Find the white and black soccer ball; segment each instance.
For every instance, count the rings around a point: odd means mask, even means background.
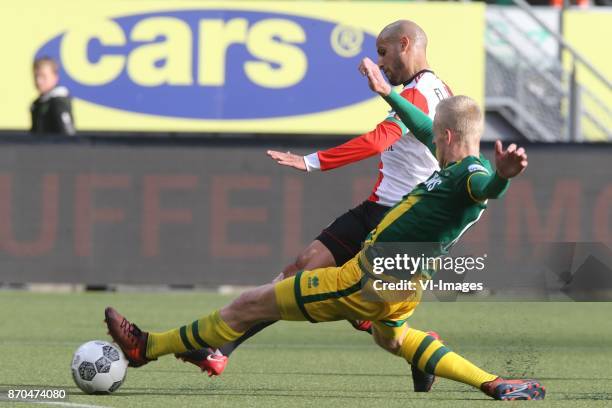
[[[96,340],[82,344],[76,351],[73,356],[71,368],[73,378],[77,386],[87,394],[101,393],[102,394],[111,393],[117,390],[124,382],[128,366],[128,362],[120,348],[113,344],[103,341]]]

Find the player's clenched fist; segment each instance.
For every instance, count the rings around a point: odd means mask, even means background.
[[[513,143],[505,150],[503,150],[502,142],[498,140],[495,145],[495,154],[496,170],[499,176],[508,179],[516,176],[523,172],[526,168],[528,166],[527,155],[524,148],[517,148],[517,145]]]
[[[377,93],[382,96],[387,96],[391,91],[391,87],[385,80],[383,76],[379,67],[370,59],[366,57],[360,62],[359,69],[360,73],[368,78],[368,85],[372,91]]]

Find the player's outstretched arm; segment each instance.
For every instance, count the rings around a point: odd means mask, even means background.
[[[400,121],[394,118],[388,118],[379,124],[371,131],[356,137],[338,146],[324,150],[319,151],[305,156],[296,155],[289,152],[282,152],[269,150],[267,154],[279,164],[291,167],[304,171],[312,171],[319,170],[326,171],[340,167],[363,160],[381,153],[394,143],[399,140],[406,131],[404,124]]]
[[[305,158],[304,156],[294,154],[288,151],[284,152],[269,150],[267,152],[268,156],[269,156],[279,164],[297,169],[297,170],[306,171],[307,169]]]
[[[379,67],[369,58],[364,58],[359,67],[361,73],[368,78],[368,84],[371,90],[377,93],[384,98],[395,111],[401,120],[417,139],[429,147],[435,153],[435,147],[433,143],[433,131],[432,127],[433,123],[430,117],[400,95],[396,93],[384,79]]]
[[[483,201],[490,198],[494,199],[502,197],[508,188],[510,183],[509,179],[517,176],[523,172],[528,165],[527,156],[524,148],[517,148],[516,144],[512,144],[505,150],[503,149],[502,142],[498,140],[495,145],[495,153],[496,171],[494,175],[490,175],[483,172],[477,172],[471,175],[468,179],[468,191],[471,197],[477,201]]]
[[[311,171],[320,170],[324,171],[333,169],[363,160],[381,153],[402,137],[402,135],[405,131],[405,126],[398,120],[385,120],[377,125],[375,129],[352,139],[338,146],[329,149],[323,150],[304,156],[293,154],[289,152],[282,152],[269,150],[267,154],[279,164],[295,168],[304,171]]]

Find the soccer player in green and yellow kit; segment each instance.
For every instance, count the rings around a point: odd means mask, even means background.
[[[379,68],[370,59],[364,59],[359,69],[367,76],[370,88],[384,97],[415,136],[434,151],[441,168],[414,189],[389,211],[367,239],[362,250],[351,260],[342,266],[303,271],[278,283],[264,285],[244,293],[229,305],[186,325],[161,333],[144,332],[109,306],[105,311],[105,318],[110,334],[126,354],[131,366],[138,367],[162,356],[202,347],[218,347],[237,338],[256,323],[271,320],[283,320],[321,322],[343,320],[372,320],[374,341],[380,346],[426,372],[474,386],[495,399],[543,399],[545,389],[536,380],[507,380],[483,370],[463,358],[426,333],[408,326],[406,320],[418,305],[421,292],[417,290],[402,294],[400,299],[386,300],[385,293],[377,293],[372,282],[383,275],[373,275],[370,256],[373,250],[387,243],[436,243],[435,253],[442,254],[477,220],[485,209],[487,199],[500,197],[508,186],[509,179],[520,174],[527,167],[527,157],[523,149],[512,145],[505,151],[498,141],[495,150],[496,171],[480,156],[479,143],[483,128],[483,117],[476,103],[466,96],[450,97],[438,105],[433,125],[429,117],[393,91],[383,78]],[[426,279],[420,271],[411,279]]]

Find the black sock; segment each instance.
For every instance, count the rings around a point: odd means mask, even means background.
[[[228,356],[238,347],[245,341],[251,337],[258,333],[267,327],[277,322],[278,321],[268,321],[266,322],[262,322],[255,325],[250,328],[240,337],[232,342],[226,343],[218,349],[224,354],[222,355]]]

